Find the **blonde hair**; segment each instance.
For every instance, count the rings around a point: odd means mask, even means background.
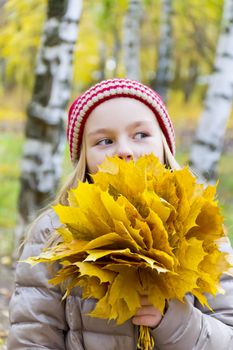
[[[68,205],[68,191],[72,188],[78,187],[77,186],[79,181],[85,181],[87,177],[87,172],[86,153],[86,149],[85,142],[82,142],[82,146],[81,147],[79,160],[75,166],[74,170],[68,178],[66,182],[62,187],[58,193],[54,201],[53,200],[53,204],[55,204],[59,203],[63,205]]]
[[[162,140],[164,153],[164,164],[169,168],[173,170],[177,170],[181,169],[181,166],[180,166],[171,152],[170,148],[169,147],[166,139],[161,129],[160,128]]]

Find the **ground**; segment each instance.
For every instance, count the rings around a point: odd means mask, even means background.
[[[8,264],[4,264],[0,263],[0,350],[6,350],[6,347],[5,342],[7,337],[9,324],[8,317],[8,307],[13,288],[14,274],[14,269],[11,268]]]

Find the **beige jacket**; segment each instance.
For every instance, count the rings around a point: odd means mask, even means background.
[[[16,272],[16,288],[10,304],[10,316],[11,326],[8,341],[8,350],[29,350],[33,349],[68,350],[136,350],[138,328],[134,326],[130,320],[121,326],[116,326],[114,322],[88,317],[87,313],[94,307],[94,300],[82,300],[77,290],[62,303],[61,298],[61,293],[59,289],[53,287],[47,282],[51,275],[45,264],[39,264],[33,267],[25,263],[19,263]],[[155,338],[155,350],[228,350],[233,349],[233,277],[223,276],[222,281],[222,286],[226,291],[225,295],[220,295],[215,299],[209,296],[208,301],[214,312],[202,308],[193,296],[187,296],[187,302],[183,303],[176,301],[171,302],[165,315],[160,324],[152,333]],[[40,218],[34,226],[29,239],[26,244],[21,259],[25,259],[30,256],[38,255],[48,237],[59,223],[55,215],[51,212]],[[226,244],[225,249],[231,250],[230,246]]]

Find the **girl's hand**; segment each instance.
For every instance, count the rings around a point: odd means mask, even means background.
[[[141,296],[141,308],[137,311],[136,315],[132,318],[132,323],[136,325],[142,325],[147,326],[153,328],[157,327],[161,321],[163,316],[160,311],[150,304],[149,303],[147,297],[143,296],[142,298]]]

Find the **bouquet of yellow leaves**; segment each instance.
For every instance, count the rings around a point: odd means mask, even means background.
[[[207,299],[203,293],[209,293],[213,295],[222,291],[219,284],[220,275],[230,268],[226,253],[222,253],[218,247],[217,240],[224,236],[223,227],[223,218],[215,200],[216,187],[198,184],[188,168],[172,171],[164,167],[154,155],[140,157],[137,161],[126,162],[118,158],[107,159],[100,167],[98,173],[92,176],[93,183],[79,182],[78,187],[69,191],[68,196],[69,206],[59,205],[53,206],[63,226],[56,230],[61,237],[61,242],[43,251],[40,256],[27,259],[31,263],[59,261],[63,266],[51,283],[56,284],[66,282],[66,297],[74,286],[78,286],[82,288],[84,298],[92,297],[97,299],[96,307],[89,316],[115,320],[120,324],[133,317],[140,306],[140,296],[146,295],[149,302],[163,314],[166,302],[175,298],[183,302],[185,294],[190,292],[204,305],[208,306]],[[142,326],[141,349],[152,349],[151,341],[145,345],[148,336]]]

